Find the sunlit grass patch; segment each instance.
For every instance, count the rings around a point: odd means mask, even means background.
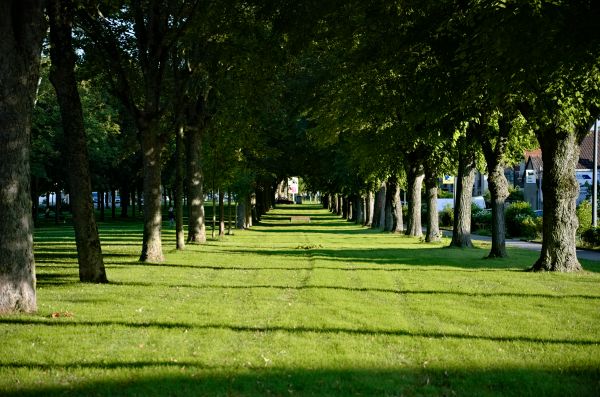
[[[466,250],[446,249],[447,241],[432,246],[412,238],[373,231],[344,221],[314,206],[285,206],[264,218],[264,224],[203,245],[187,246],[185,251],[175,251],[173,228],[163,228],[165,264],[142,264],[137,261],[141,244],[141,225],[133,222],[104,222],[101,228],[109,285],[79,284],[72,230],[66,227],[47,227],[37,231],[35,246],[38,275],[38,314],[0,317],[0,395],[408,395],[563,395],[594,396],[600,392],[600,276],[596,263],[584,262],[587,271],[579,274],[540,274],[523,272],[536,260],[536,252],[511,249],[509,259],[484,259],[488,247]],[[296,213],[311,216],[311,223],[286,223],[280,219]]]

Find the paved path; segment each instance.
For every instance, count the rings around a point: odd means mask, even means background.
[[[514,247],[531,250],[537,251],[541,251],[541,244],[533,242],[517,240],[513,239],[507,239],[506,243],[508,247]],[[577,249],[577,256],[579,259],[583,259],[595,261],[600,261],[600,252],[596,251],[581,249]],[[491,241],[491,237],[472,234],[471,236],[472,240],[479,241]],[[451,231],[443,231],[444,235],[449,237],[453,236]]]

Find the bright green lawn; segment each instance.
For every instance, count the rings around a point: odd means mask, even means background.
[[[166,264],[138,264],[142,226],[137,223],[107,223],[100,226],[110,285],[86,285],[79,283],[71,228],[40,228],[36,235],[39,312],[35,315],[19,315],[0,318],[0,395],[142,395],[161,396],[182,395],[285,395],[472,396],[505,395],[600,396],[600,263],[583,262],[587,271],[580,274],[535,274],[523,272],[536,258],[535,252],[512,250],[508,260],[483,260],[487,249],[457,250],[421,243],[416,239],[374,232],[343,221],[314,206],[286,206],[266,216],[264,225],[200,246],[188,246],[184,252],[175,252],[173,229],[164,229]],[[289,214],[311,215],[312,223],[289,223]],[[72,317],[51,318],[52,312],[72,312]]]

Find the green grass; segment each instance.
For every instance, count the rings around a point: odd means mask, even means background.
[[[182,253],[174,250],[174,230],[164,227],[164,248],[167,260],[164,264],[142,264],[137,261],[141,245],[141,223],[109,221],[100,225],[110,285],[79,284],[72,231],[67,226],[38,228],[35,243],[38,278],[38,314],[0,317],[0,396],[33,395],[131,395],[174,396],[202,395],[261,396],[267,395],[490,396],[599,396],[600,388],[600,264],[584,261],[585,272],[578,274],[524,273],[536,258],[537,253],[512,249],[507,260],[485,260],[486,246],[471,250],[450,249],[406,237],[376,232],[345,222],[314,206],[284,206],[263,219],[265,224],[201,246],[189,246]],[[311,216],[311,223],[289,223],[290,214]],[[52,318],[52,313],[67,313],[73,316]]]

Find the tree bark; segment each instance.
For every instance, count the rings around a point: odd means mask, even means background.
[[[184,163],[184,152],[183,148],[184,144],[184,130],[183,126],[180,126],[177,132],[176,139],[176,151],[175,155],[176,159],[175,194],[174,193],[175,209],[176,243],[176,250],[184,250],[185,246],[184,226],[183,219],[183,207]]]
[[[367,193],[365,201],[365,221],[364,226],[371,227],[373,222],[374,202],[373,193],[370,189]]]
[[[360,225],[364,225],[365,221],[365,206],[364,201],[365,203],[364,196],[363,198],[361,194],[355,196],[356,217],[355,222]]]
[[[188,185],[188,205],[189,209],[188,218],[188,243],[203,243],[206,241],[205,218],[203,184],[203,173],[201,152],[202,142],[202,131],[198,128],[190,128],[187,132],[187,163]]]
[[[385,207],[386,187],[386,183],[382,182],[378,191],[375,196],[375,206],[373,218],[372,228],[384,229],[385,225]]]
[[[346,220],[348,217],[348,201],[347,196],[341,196],[341,212],[342,219]]]
[[[583,270],[576,256],[576,232],[578,225],[578,219],[576,215],[576,200],[579,190],[579,186],[575,176],[575,169],[579,155],[579,138],[576,133],[547,129],[549,130],[535,132],[542,149],[543,171],[543,177],[542,190],[544,199],[543,206],[543,238],[541,254],[539,258],[530,270],[535,271],[549,271],[570,272]]]
[[[451,247],[468,248],[473,247],[470,236],[471,230],[471,211],[473,186],[475,175],[475,156],[473,150],[462,150],[459,154],[458,176],[454,211],[453,236],[450,245]]]
[[[441,234],[439,228],[439,217],[437,209],[438,187],[438,179],[436,174],[430,169],[426,170],[425,182],[427,202],[427,223],[426,242],[439,242],[441,239]]]
[[[30,178],[30,143],[31,115],[39,74],[40,56],[45,29],[42,1],[27,0],[0,1],[0,104],[0,280],[0,314],[12,312],[32,312],[37,311],[35,267],[33,252],[33,225],[31,213]]]
[[[146,120],[145,118],[137,122],[141,127],[141,133],[143,160],[143,188],[144,208],[143,212],[144,226],[142,251],[139,260],[145,262],[160,262],[164,261],[161,238],[162,215],[161,198],[161,154],[162,146],[158,134],[158,120]]]
[[[393,174],[388,178],[386,186],[386,209],[389,205],[390,218],[389,223],[390,221],[389,230],[387,225],[388,221],[386,218],[386,230],[396,233],[402,233],[404,228],[403,220],[402,207],[400,197],[400,192],[397,175]]]
[[[94,214],[93,207],[88,155],[80,96],[77,90],[77,83],[74,71],[75,65],[75,56],[72,44],[72,34],[71,30],[73,4],[68,0],[51,0],[47,4],[50,26],[50,37],[52,66],[50,72],[50,79],[55,89],[60,107],[61,117],[65,139],[68,143],[65,154],[70,194],[70,201],[78,256],[79,278],[82,282],[104,283],[108,282],[104,266],[100,240]],[[113,197],[112,216],[115,216],[115,198],[113,189]]]
[[[419,164],[410,164],[408,172],[408,189],[409,187],[407,226],[406,234],[410,236],[418,237],[422,236],[421,205],[421,196],[424,177],[423,167]]]
[[[337,197],[337,201],[336,214],[339,216],[343,216],[343,198],[341,194],[338,194]]]
[[[499,121],[499,134],[496,140],[495,147],[492,143],[491,139],[483,134],[476,134],[479,138],[485,158],[488,175],[488,186],[491,198],[492,222],[492,246],[487,258],[503,258],[508,256],[506,248],[505,202],[509,195],[508,182],[504,173],[504,160],[506,148],[511,127],[510,122],[507,118],[501,117]]]

